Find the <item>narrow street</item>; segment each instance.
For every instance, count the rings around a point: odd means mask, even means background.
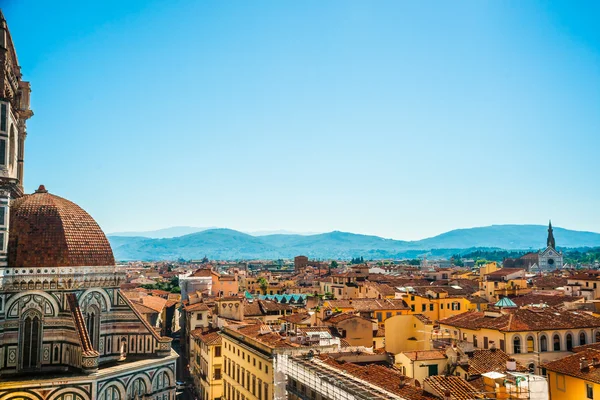
[[[172,347],[179,355],[177,362],[176,378],[177,382],[190,382],[189,373],[187,368],[188,362],[184,355],[182,353],[180,344],[179,340],[174,340],[172,343]],[[194,400],[194,397],[190,388],[187,388],[183,391],[177,391],[177,400]]]

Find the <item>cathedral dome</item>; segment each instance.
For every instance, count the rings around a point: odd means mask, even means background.
[[[18,199],[11,203],[10,210],[8,254],[8,267],[15,267],[107,266],[115,265],[112,249],[105,235],[99,226],[89,214],[73,202],[49,193],[42,184],[36,192]]]

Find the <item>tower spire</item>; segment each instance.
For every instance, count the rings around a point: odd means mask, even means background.
[[[549,220],[548,232],[547,245],[547,246],[552,248],[554,249],[556,248],[554,235],[553,234],[553,230],[551,222],[551,220]]]

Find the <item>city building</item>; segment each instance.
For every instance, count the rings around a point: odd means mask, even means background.
[[[569,354],[575,346],[600,342],[600,319],[586,312],[563,310],[547,307],[538,307],[518,308],[511,301],[512,305],[505,308],[490,310],[483,312],[468,312],[439,321],[441,330],[447,329],[456,341],[462,341],[470,343],[475,349],[489,349],[493,344],[515,359],[528,367],[530,371],[536,371],[541,364],[564,357]]]
[[[548,378],[550,398],[553,400],[570,400],[574,399],[591,400],[600,398],[600,351],[596,349],[585,349],[585,350],[545,364],[543,366],[547,373]]]
[[[222,344],[222,338],[218,331],[204,332],[199,329],[191,332],[193,343],[190,360],[190,370],[194,383],[196,393],[201,400],[206,400],[221,399],[223,392],[223,379],[222,375],[223,367]]]

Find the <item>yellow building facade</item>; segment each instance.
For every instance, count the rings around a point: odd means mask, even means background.
[[[223,395],[226,400],[238,400],[242,398],[249,400],[268,400],[273,398],[273,365],[272,348],[260,342],[229,328],[224,328],[222,339],[224,367],[223,384],[224,389]]]
[[[223,395],[223,366],[222,343],[221,335],[217,332],[203,333],[195,330],[192,334],[194,344],[190,365],[195,388],[201,400],[208,400],[221,399]]]
[[[600,366],[600,351],[592,349],[588,349],[583,351],[543,365],[547,373],[549,391],[551,400],[569,400],[576,399],[587,400],[600,399],[600,379],[598,373]]]

